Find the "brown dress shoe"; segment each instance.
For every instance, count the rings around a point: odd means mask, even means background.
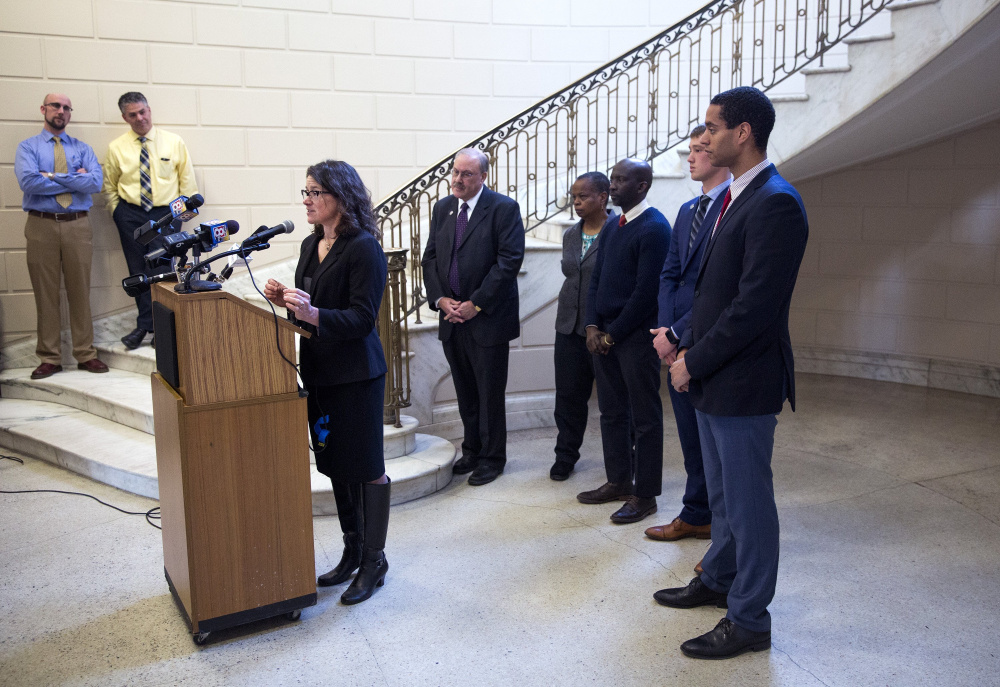
[[[632,486],[627,484],[619,485],[608,482],[596,489],[579,493],[577,496],[578,501],[585,504],[601,504],[613,501],[626,501],[632,494]]]
[[[699,539],[709,539],[711,536],[711,525],[691,525],[683,521],[678,516],[670,523],[666,525],[655,526],[645,529],[646,536],[652,539],[660,541],[673,541],[691,537],[695,537]]]
[[[105,373],[109,371],[108,366],[97,358],[95,358],[88,361],[77,364],[78,369],[94,373]]]
[[[42,363],[31,373],[30,378],[33,380],[43,379],[63,370],[62,366],[48,363]]]
[[[702,563],[703,558],[695,565],[694,570],[696,574],[700,576],[704,571],[703,572]]]

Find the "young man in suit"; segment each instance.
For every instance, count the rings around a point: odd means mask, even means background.
[[[656,324],[658,281],[670,240],[670,226],[664,216],[645,201],[652,179],[652,169],[646,161],[625,158],[614,166],[610,180],[611,201],[623,211],[618,225],[604,229],[587,300],[587,348],[594,354],[602,439],[607,482],[596,489],[577,494],[581,503],[593,504],[626,501],[610,518],[618,524],[638,522],[656,511],[662,480],[662,403],[660,397],[660,361],[650,344],[649,331]]]
[[[701,195],[682,205],[674,225],[670,246],[660,277],[658,320],[658,328],[650,331],[654,336],[653,345],[660,359],[672,363],[676,357],[677,344],[688,326],[697,278],[708,234],[718,217],[730,180],[729,168],[712,166],[700,139],[706,128],[700,124],[691,132],[688,162],[692,180],[703,182]],[[645,530],[646,536],[659,541],[673,541],[689,537],[708,539],[711,535],[711,518],[696,416],[688,394],[681,394],[669,386],[670,398],[676,422],[687,478],[682,510],[669,524],[651,527]]]
[[[467,482],[474,487],[492,482],[503,472],[506,462],[506,431],[505,396],[510,341],[520,334],[517,277],[523,259],[525,238],[518,202],[484,187],[490,162],[483,152],[469,148],[457,152],[451,174],[451,195],[434,205],[428,241],[421,261],[429,304],[439,312],[439,336],[451,369],[464,430],[461,458],[454,463],[454,474],[472,473]]]
[[[661,590],[653,596],[659,603],[681,609],[711,604],[728,608],[727,614],[712,631],[683,643],[680,650],[689,657],[720,659],[770,648],[771,620],[767,607],[774,595],[778,564],[779,528],[771,468],[774,432],[785,398],[794,410],[793,358],[788,328],[789,305],[808,235],[806,213],[798,192],[780,176],[767,158],[766,145],[775,120],[773,105],[760,90],[741,86],[713,97],[705,118],[706,132],[701,139],[713,165],[729,167],[734,176],[719,218],[709,236],[695,290],[690,326],[681,339],[678,355],[670,370],[672,386],[679,392],[689,391],[697,415],[712,517],[712,543],[702,562],[703,572],[685,587]]]

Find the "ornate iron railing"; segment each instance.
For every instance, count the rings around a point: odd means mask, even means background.
[[[491,157],[488,185],[519,200],[528,230],[570,207],[567,190],[578,175],[587,171],[607,171],[622,157],[653,158],[685,141],[691,128],[700,121],[712,95],[742,84],[769,90],[817,59],[821,62],[830,49],[893,1],[889,0],[716,0],[682,21],[525,110],[465,145],[483,150]],[[385,245],[408,246],[414,258],[409,269],[410,299],[407,309],[420,322],[420,306],[426,301],[419,261],[433,205],[447,194],[454,153],[436,163],[376,206]]]
[[[401,427],[401,409],[410,405],[409,360],[406,343],[408,334],[407,317],[407,294],[405,270],[407,248],[385,248],[388,265],[387,279],[379,312],[378,331],[387,364],[388,372],[386,376],[383,407],[384,411],[383,424]]]

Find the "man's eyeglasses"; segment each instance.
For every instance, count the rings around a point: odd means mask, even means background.
[[[464,180],[468,180],[472,178],[481,175],[474,172],[466,170],[467,171],[460,171],[454,168],[451,173],[452,177],[459,177]]]
[[[72,112],[73,108],[70,106],[57,103],[45,103],[44,106],[47,107],[52,108],[57,111],[62,110],[68,112]]]
[[[328,192],[324,190],[310,190],[302,189],[300,192],[303,199],[310,197],[314,199],[318,198],[321,194],[326,194],[333,195]]]

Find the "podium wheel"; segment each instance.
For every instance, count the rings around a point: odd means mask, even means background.
[[[301,616],[301,609],[296,609],[296,610],[286,613],[285,616],[288,620],[295,621],[299,620]]]
[[[210,632],[200,632],[193,635],[193,640],[195,644],[200,646],[206,643],[210,635]]]

